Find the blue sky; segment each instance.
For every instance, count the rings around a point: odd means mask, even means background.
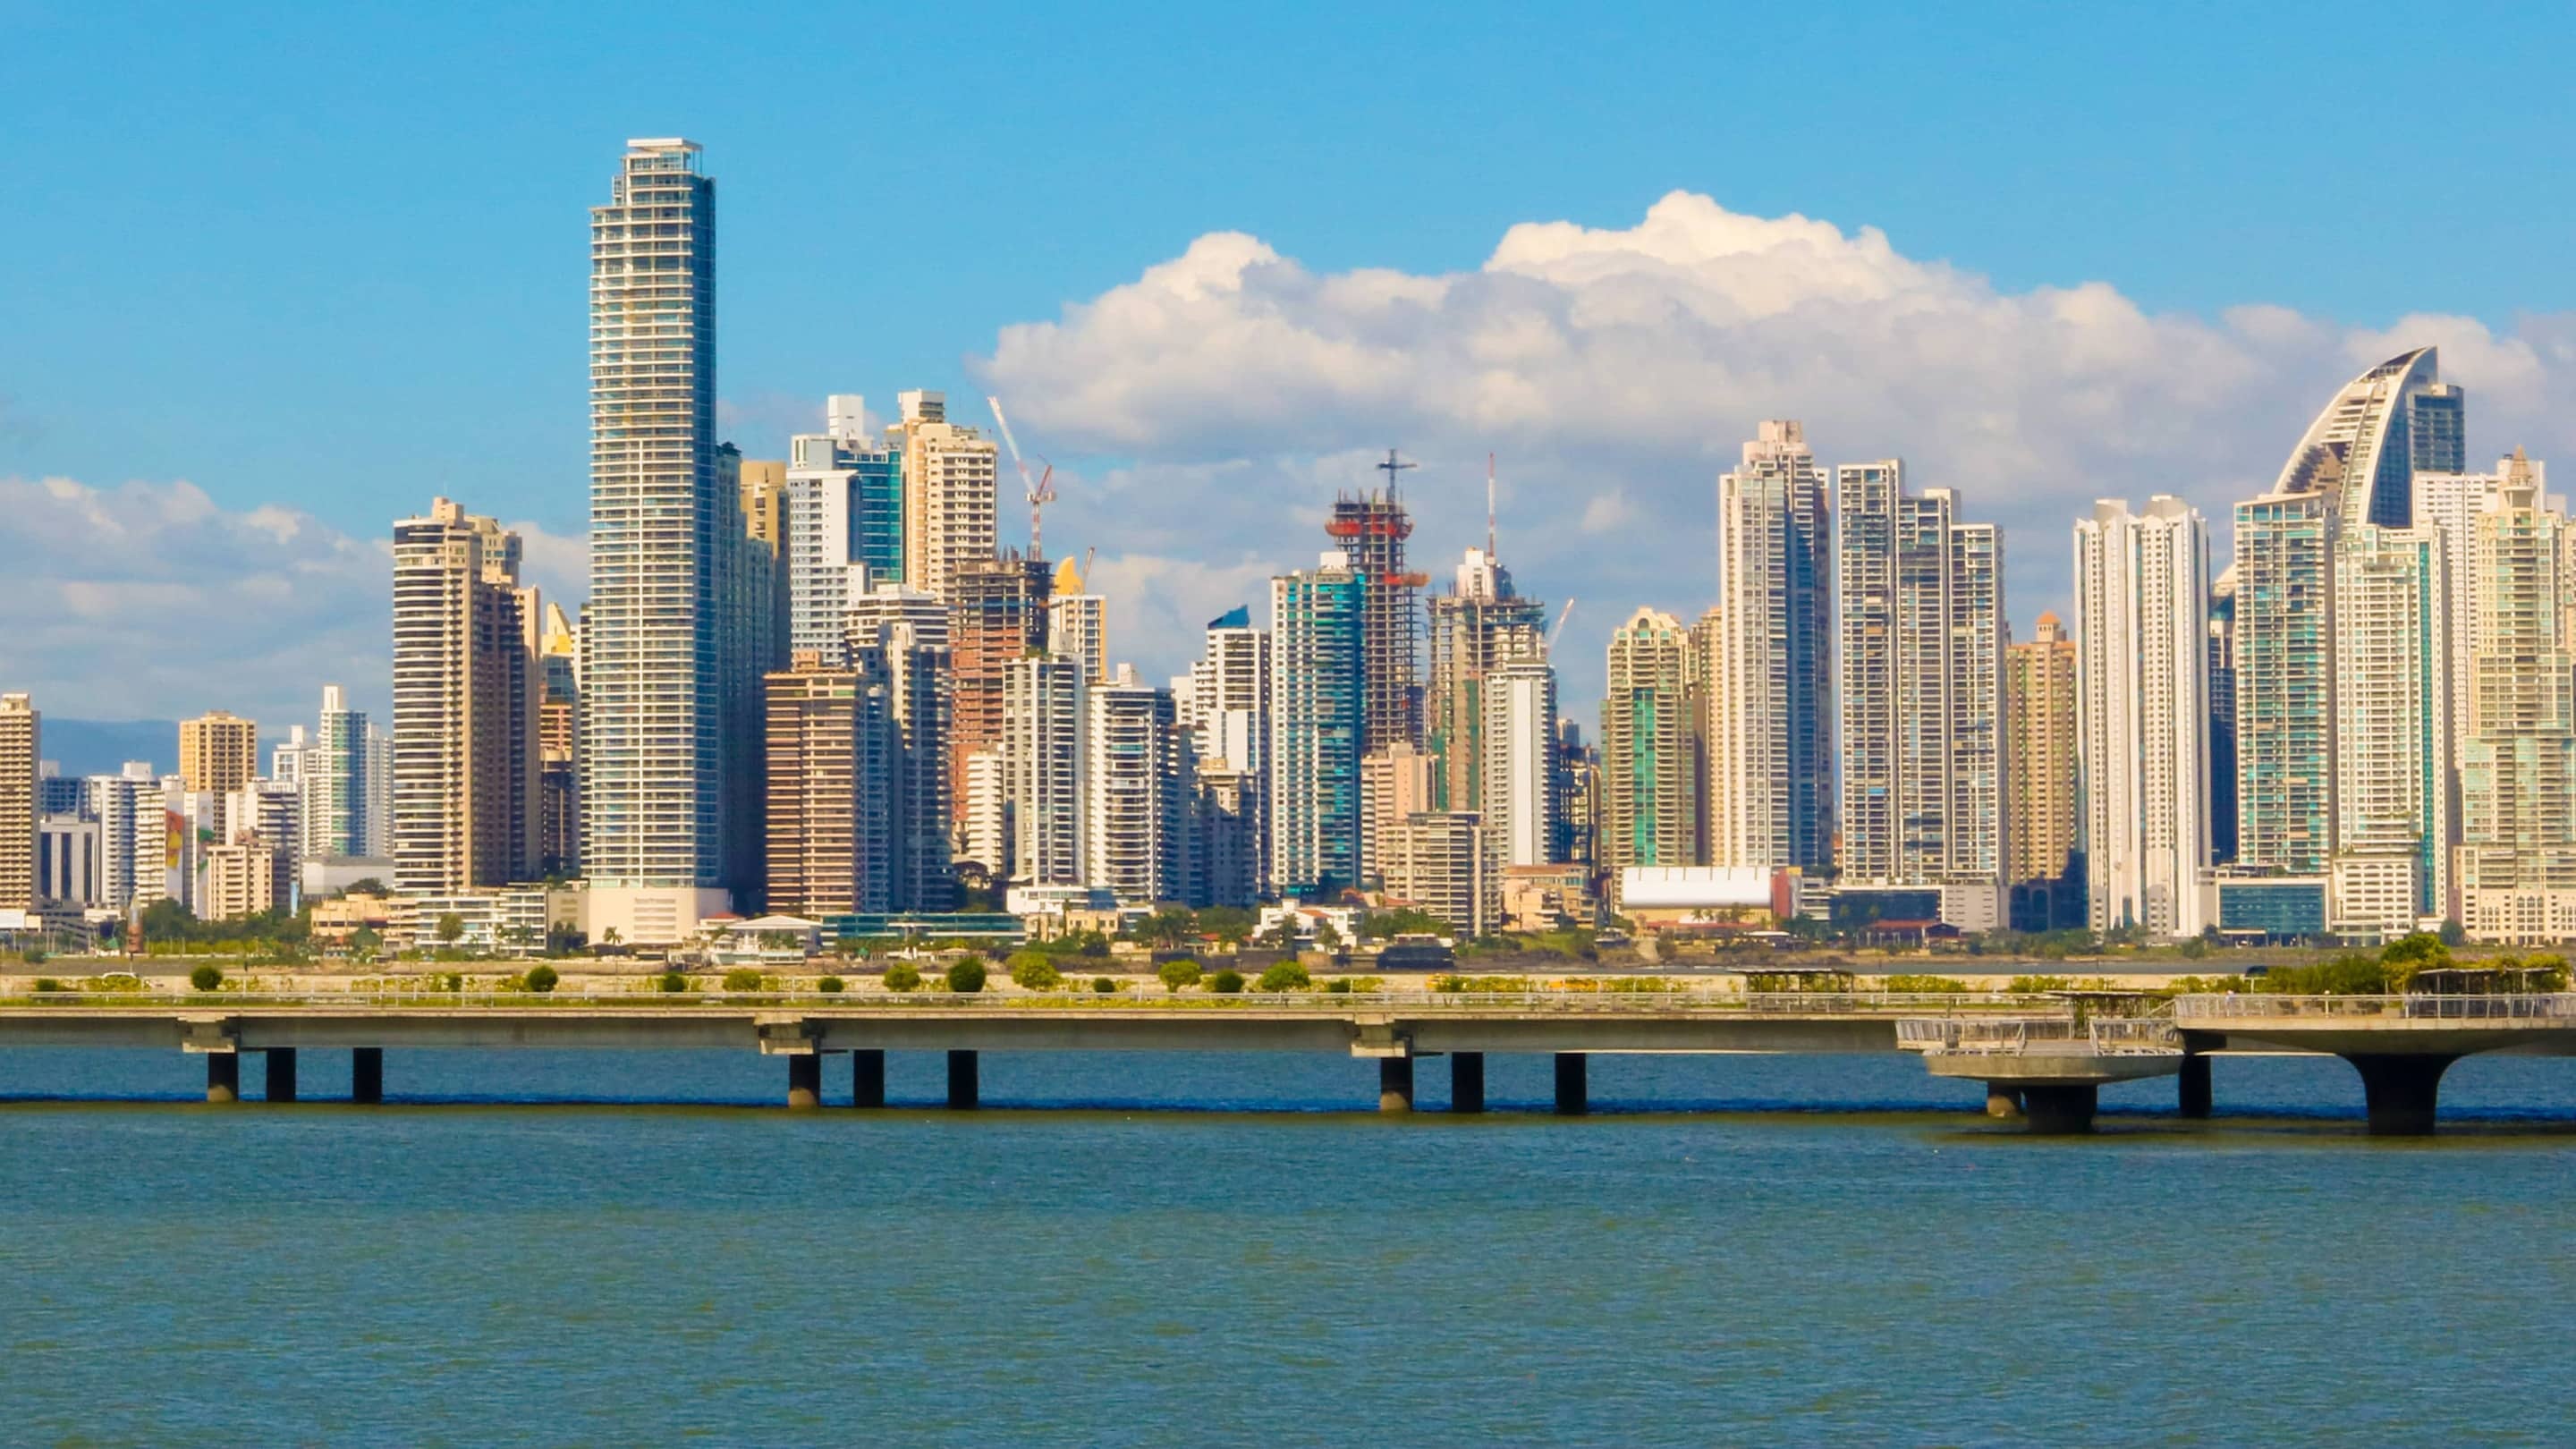
[[[1425,452],[1426,549],[1436,573],[1481,508],[1481,462],[1504,451],[1510,504],[1539,531],[1580,519],[1702,535],[1705,494],[1748,419],[1798,415],[1829,461],[1886,452],[1927,459],[2009,525],[2070,517],[2094,492],[2201,487],[2221,515],[2236,479],[2266,476],[2348,363],[2403,317],[2447,318],[2445,358],[2467,355],[2474,445],[2544,447],[2565,416],[2566,7],[0,5],[12,223],[0,228],[0,479],[196,487],[209,534],[164,528],[97,579],[80,628],[58,630],[37,590],[0,600],[0,677],[35,678],[73,716],[199,708],[229,686],[257,707],[304,696],[335,664],[302,664],[293,637],[202,642],[142,669],[141,622],[93,596],[169,571],[168,603],[219,596],[226,538],[289,536],[318,551],[306,575],[362,570],[369,540],[436,491],[570,539],[584,514],[584,208],[600,200],[622,139],[684,133],[720,180],[720,389],[736,436],[756,456],[833,390],[1005,389],[1025,441],[1098,487],[1066,502],[1063,534],[1138,559],[1128,632],[1151,674],[1176,667],[1177,619],[1301,560],[1282,522],[1318,508],[1367,447],[1401,443]],[[1125,338],[1064,314],[1190,253],[1198,238],[1242,232],[1304,278],[1472,274],[1520,224],[1568,221],[1619,234],[1677,190],[1730,215],[1877,229],[1896,255],[2012,308],[2051,289],[2105,282],[2137,314],[2221,333],[2210,389],[2179,399],[2146,387],[2116,417],[2152,432],[2159,406],[2233,451],[2074,443],[1987,468],[1972,448],[1774,367],[1709,399],[1704,444],[1668,436],[1631,446],[1555,418],[1497,419],[1510,391],[1378,408],[1319,380],[1304,412],[1269,418],[1192,396],[1173,415],[1112,430],[1093,374],[1177,351],[1170,333]],[[1519,561],[1525,587],[1586,598],[1569,650],[1570,698],[1603,635],[1637,601],[1693,613],[1704,601],[1686,551],[1653,561],[1646,577],[1601,563],[1621,532]],[[1969,332],[1959,368],[2033,370],[1982,403],[1996,428],[2042,432],[2017,409],[2068,364]],[[2014,615],[2061,601],[2063,525],[2020,539]],[[1816,333],[1836,377],[1867,369],[1889,334]],[[25,514],[0,521],[0,562],[71,548]],[[1372,346],[1432,366],[1484,346],[1372,334]],[[158,491],[98,496],[168,518],[199,505]],[[1057,322],[1059,335],[1014,361],[1003,328]],[[369,669],[363,630],[331,649],[348,673]],[[82,676],[83,650],[119,661],[114,686]]]

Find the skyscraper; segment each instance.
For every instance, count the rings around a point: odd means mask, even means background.
[[[1013,834],[1013,884],[1038,886],[1087,884],[1085,846],[1087,842],[1085,772],[1090,709],[1079,662],[1034,653],[1011,661],[1005,666],[1006,720],[1003,743]]]
[[[1238,607],[1208,623],[1202,657],[1193,663],[1185,704],[1179,704],[1183,724],[1196,732],[1195,752],[1203,776],[1234,771],[1224,808],[1241,813],[1240,833],[1248,872],[1243,895],[1266,889],[1271,880],[1267,796],[1272,725],[1272,641],[1269,632],[1252,627],[1248,608]]]
[[[300,758],[301,854],[308,860],[364,857],[370,848],[366,839],[367,755],[365,744],[368,721],[365,713],[348,707],[344,690],[336,684],[323,687],[316,732]]]
[[[2010,644],[2006,650],[2005,681],[2008,877],[2015,890],[2015,928],[2034,932],[2081,926],[2081,901],[2065,902],[2072,909],[2060,909],[2061,889],[2075,871],[2080,826],[2080,777],[2077,724],[2077,646],[2053,611],[2040,614],[2032,640]]]
[[[257,724],[220,709],[180,722],[178,729],[179,772],[190,790],[224,794],[241,788],[258,775]]]
[[[1052,572],[1042,560],[1026,559],[1014,552],[962,564],[947,579],[952,665],[952,695],[950,737],[951,801],[961,823],[968,800],[965,762],[975,754],[1003,743],[1007,728],[1005,676],[1010,663],[1033,651],[1044,651],[1048,635],[1048,609]]]
[[[2083,764],[2090,925],[2097,934],[2135,926],[2160,939],[2198,935],[2205,923],[2199,876],[2208,859],[2206,610],[2210,583],[2206,523],[2181,499],[2158,494],[2137,514],[2120,501],[2104,500],[2076,528],[2078,738]]]
[[[949,614],[936,597],[888,580],[850,603],[847,645],[854,660],[876,659],[887,681],[889,745],[886,817],[892,837],[893,910],[946,911],[954,905],[955,881],[951,868],[950,737],[952,698]]]
[[[2408,351],[2372,367],[2339,390],[2320,412],[2293,451],[2272,491],[2273,496],[2324,493],[2341,523],[2404,527],[2413,523],[2411,474],[2416,470],[2459,471],[2464,465],[2464,392],[2438,381],[2438,349],[2428,347]]]
[[[1678,618],[1642,607],[1610,638],[1602,722],[1599,864],[1613,875],[1624,867],[1691,865],[1696,841],[1693,697],[1686,684],[1688,637]]]
[[[2444,610],[2450,633],[2448,652],[2454,674],[2451,735],[2455,751],[2462,750],[2474,734],[2472,677],[2474,670],[2478,575],[2471,562],[2471,551],[2477,537],[2479,515],[2502,505],[2508,488],[2528,487],[2538,509],[2549,511],[2558,508],[2545,489],[2545,465],[2517,449],[2487,473],[2419,471],[2415,477],[2415,521],[2435,527],[2442,544],[2444,576],[2448,592]]]
[[[2474,576],[2472,656],[2467,681],[2472,694],[2472,734],[2459,751],[2462,840],[2456,858],[2462,924],[2474,938],[2514,944],[2543,944],[2576,937],[2576,640],[2571,639],[2569,609],[2570,527],[2564,515],[2543,503],[2535,475],[2514,478],[2475,520],[2468,551]]]
[[[946,421],[944,393],[912,389],[898,394],[901,418],[885,430],[889,444],[900,454],[903,510],[902,551],[905,584],[952,600],[958,573],[992,560],[999,545],[996,520],[998,445],[975,430]]]
[[[1056,565],[1048,602],[1048,651],[1083,664],[1086,683],[1099,684],[1110,678],[1105,597],[1085,591],[1084,579],[1069,557]]]
[[[845,662],[844,616],[855,587],[903,581],[902,455],[867,435],[862,396],[838,393],[827,398],[825,432],[793,436],[785,472],[784,515],[789,603],[789,648],[812,653],[831,667]]]
[[[394,849],[396,884],[409,893],[449,893],[530,880],[538,853],[541,678],[537,657],[538,597],[519,583],[520,540],[490,518],[468,515],[453,501],[439,497],[427,515],[396,522],[393,539]]]
[[[2213,580],[2210,608],[2209,652],[2211,824],[2213,863],[2228,864],[2238,860],[2238,753],[2236,743],[2236,651],[2234,626],[2236,573],[2232,563]]]
[[[0,910],[32,910],[37,903],[38,763],[41,747],[39,714],[25,692],[0,695]]]
[[[1123,667],[1115,678],[1087,685],[1084,780],[1085,883],[1111,890],[1122,905],[1184,900],[1196,853],[1191,807],[1197,790],[1191,737],[1178,724],[1170,691],[1141,683]]]
[[[1385,490],[1338,494],[1324,528],[1334,547],[1344,554],[1349,568],[1365,580],[1362,635],[1364,705],[1361,753],[1373,752],[1397,741],[1417,741],[1422,733],[1417,598],[1425,577],[1406,568],[1405,549],[1413,524],[1392,480],[1412,464],[1400,462],[1391,451],[1385,467],[1390,481]]]
[[[540,727],[540,817],[537,871],[547,878],[566,878],[580,875],[579,714],[579,638],[558,604],[547,603],[538,647],[541,679]]]
[[[2420,921],[2451,916],[2451,851],[2456,841],[2452,805],[2451,683],[2442,542],[2437,527],[2429,524],[2399,530],[2366,524],[2344,531],[2335,562],[2335,785],[2337,850],[2333,859],[2330,926],[2340,936],[2386,940],[2409,934]]]
[[[1545,657],[1546,605],[1518,595],[1510,574],[1488,550],[1470,548],[1456,570],[1450,590],[1429,600],[1430,671],[1425,714],[1429,745],[1441,758],[1441,789],[1438,809],[1484,811],[1483,682],[1488,673],[1508,661]]]
[[[1907,495],[1901,462],[1890,460],[1838,469],[1840,602],[1841,878],[1855,883],[1966,886],[1963,899],[1945,891],[1945,913],[1971,929],[2000,925],[2003,878],[2000,538],[1994,526],[1957,522],[1955,494],[1945,488]]]
[[[2322,874],[2332,853],[2333,654],[2332,567],[2336,496],[2328,491],[2270,494],[2236,506],[2233,629],[2236,664],[2237,862],[2244,867],[2285,874]]]
[[[1367,724],[1365,628],[1369,583],[1342,552],[1326,552],[1316,567],[1273,578],[1270,775],[1268,782],[1273,877],[1280,894],[1304,897],[1357,884],[1364,851],[1360,836],[1359,766]]]
[[[799,651],[788,671],[772,672],[766,679],[767,724],[766,897],[770,907],[811,917],[894,910],[890,783],[889,693],[878,654],[867,650],[857,668],[830,668],[811,652]]]
[[[1479,730],[1482,753],[1480,814],[1490,839],[1490,865],[1497,882],[1503,867],[1547,864],[1558,859],[1561,801],[1556,759],[1557,683],[1554,668],[1540,658],[1519,658],[1486,672],[1480,688],[1483,717]]]
[[[1723,615],[1712,731],[1715,824],[1709,836],[1715,864],[1740,866],[1796,866],[1818,874],[1829,872],[1836,825],[1833,756],[1831,510],[1825,482],[1795,420],[1770,420],[1744,446],[1741,467],[1719,478],[1719,566]],[[1614,751],[1605,729],[1605,754]]]
[[[749,544],[736,477],[720,476],[715,428],[715,188],[695,144],[677,138],[629,141],[605,205],[591,209],[591,589],[581,633],[583,863],[593,891],[714,889],[726,881],[728,749],[758,754],[734,728],[756,719],[761,660],[743,646],[737,572]]]

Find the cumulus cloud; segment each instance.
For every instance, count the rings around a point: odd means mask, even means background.
[[[1641,602],[1690,613],[1714,595],[1714,482],[1762,417],[1801,417],[1823,463],[1904,457],[1913,485],[1958,488],[1968,515],[2005,525],[2013,617],[2065,606],[2069,527],[2091,498],[2177,492],[2204,508],[2221,534],[2229,506],[2268,482],[2318,406],[2362,365],[2428,341],[2443,347],[2445,376],[2469,388],[2473,458],[2527,443],[2541,456],[2567,440],[2576,372],[2576,317],[2527,317],[2502,330],[2475,318],[2413,314],[2364,329],[2266,304],[2205,315],[2150,312],[2103,280],[2010,291],[1963,267],[1907,256],[1879,229],[1731,212],[1709,197],[1675,191],[1626,228],[1539,221],[1509,227],[1480,268],[1427,276],[1371,269],[1321,274],[1244,233],[1215,233],[1055,319],[1005,326],[975,367],[1056,450],[1110,458],[1118,516],[1098,526],[1154,531],[1157,552],[1302,564],[1312,555],[1333,486],[1368,486],[1370,450],[1398,443],[1424,465],[1403,480],[1418,519],[1414,555],[1436,578],[1481,533],[1483,455],[1499,451],[1505,480],[1503,552],[1526,591],[1588,601],[1560,656],[1573,699],[1598,686],[1600,633]],[[1143,641],[1185,657],[1193,640]]]
[[[270,506],[227,511],[191,482],[133,482],[109,489],[51,476],[43,479],[0,478],[0,575],[9,578],[6,642],[0,642],[0,681],[33,694],[41,711],[70,718],[144,718],[228,708],[271,724],[309,717],[324,682],[344,682],[362,698],[382,696],[389,666],[388,577],[382,552],[297,511]]]

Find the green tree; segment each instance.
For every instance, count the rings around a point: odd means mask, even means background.
[[[729,992],[754,992],[764,989],[763,973],[754,968],[735,968],[727,972],[723,979],[723,989]]]
[[[1259,991],[1265,993],[1277,993],[1308,990],[1312,984],[1307,968],[1293,962],[1281,962],[1271,966],[1262,973],[1256,984]]]
[[[197,966],[190,973],[189,980],[193,989],[202,992],[212,992],[220,987],[224,979],[224,972],[210,963]]]
[[[1252,912],[1239,907],[1219,906],[1198,911],[1196,919],[1199,931],[1228,946],[1239,947],[1250,938],[1258,920]]]
[[[984,988],[988,979],[986,966],[980,957],[968,956],[950,964],[945,973],[945,985],[948,992],[963,994],[980,993]]]
[[[1007,959],[1006,964],[1012,982],[1025,990],[1038,991],[1052,990],[1061,985],[1063,978],[1060,970],[1046,953],[1031,948],[1012,953]]]
[[[552,993],[560,981],[559,973],[552,966],[540,964],[526,973],[525,984],[528,991],[538,993]]]
[[[678,970],[670,970],[663,973],[658,979],[658,988],[661,992],[674,994],[684,992],[689,989],[690,981]]]
[[[1400,907],[1365,917],[1360,924],[1360,934],[1368,938],[1384,940],[1400,935],[1429,935],[1447,937],[1455,934],[1448,923],[1414,907]]]
[[[1185,958],[1166,962],[1159,967],[1157,975],[1169,992],[1175,993],[1189,986],[1198,984],[1202,978],[1201,964],[1195,960]]]
[[[1341,933],[1329,918],[1319,918],[1316,927],[1316,941],[1319,948],[1326,950],[1336,949],[1343,944]]]
[[[1112,978],[1105,976],[1095,977],[1091,984],[1094,994],[1115,994],[1119,989],[1119,983]]]
[[[1219,994],[1240,994],[1245,988],[1245,979],[1240,972],[1228,967],[1215,973],[1207,982],[1207,990]]]
[[[887,965],[882,974],[882,980],[887,990],[900,993],[915,991],[921,987],[923,980],[921,972],[911,963],[904,961],[896,961]]]
[[[1187,944],[1198,935],[1199,925],[1193,913],[1185,906],[1166,904],[1137,922],[1131,932],[1135,939],[1166,949],[1178,948]]]
[[[438,916],[435,928],[436,937],[442,944],[453,945],[462,939],[465,933],[465,923],[460,913],[448,912]]]
[[[817,983],[817,990],[824,994],[839,994],[845,991],[846,984],[843,978],[837,975],[825,975]]]

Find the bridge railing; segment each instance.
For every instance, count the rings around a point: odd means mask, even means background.
[[[2007,993],[1738,993],[1687,987],[1670,991],[1437,991],[1174,993],[1151,987],[1113,992],[788,992],[660,991],[630,987],[560,987],[551,992],[447,991],[407,983],[363,990],[319,991],[67,990],[0,997],[0,1005],[203,1011],[232,1011],[280,1008],[331,1009],[689,1010],[707,1008],[832,1011],[1201,1011],[1286,1010],[1337,1015],[1389,1011],[1415,1015],[1528,1011],[1555,1015],[1696,1013],[1721,1015],[1872,1016],[1931,1012],[1972,1017],[2001,1011],[2070,1024],[2073,1016],[2039,1018],[2032,1013],[2046,1003]]]
[[[2313,1018],[2394,1018],[2431,1021],[2524,1021],[2576,1023],[2576,993],[2325,995],[2239,993],[2179,996],[2174,1003],[2177,1022],[2221,1020]]]
[[[2131,1018],[2094,1018],[2089,1021],[2091,1044],[2096,1054],[2112,1056],[2175,1055],[2182,1051],[2179,1031],[2170,1017],[2159,1016]]]
[[[2035,1043],[2068,1043],[2085,1038],[2084,1028],[2069,1015],[2064,1017],[2021,1017],[1981,1019],[1972,1017],[1906,1018],[1896,1022],[1899,1048],[1927,1054],[2022,1055]]]

